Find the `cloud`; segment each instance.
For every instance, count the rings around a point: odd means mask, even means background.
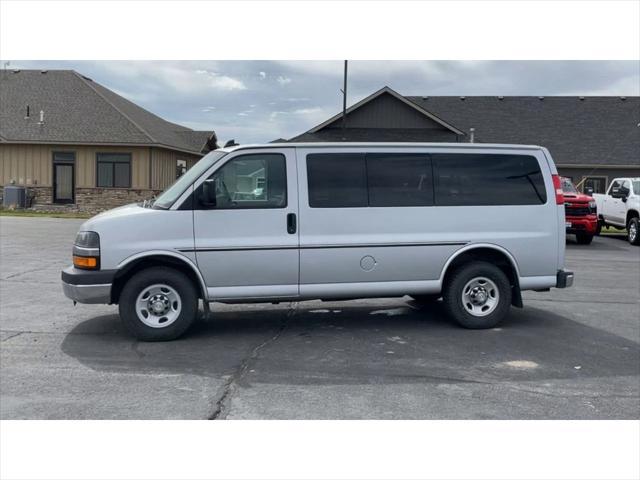
[[[274,121],[280,116],[283,115],[288,115],[289,113],[290,112],[282,111],[272,111],[269,116],[269,120],[273,122]]]
[[[321,112],[324,110],[320,107],[315,107],[313,108],[307,108],[297,109],[292,112],[293,113],[299,115],[305,115],[316,114]]]
[[[208,81],[211,87],[223,90],[246,90],[247,88],[242,81],[239,80],[226,75],[221,75],[217,72],[204,70],[196,70],[196,74],[201,75],[205,75],[208,77]]]
[[[276,80],[281,86],[287,85],[288,84],[292,82],[291,78],[284,76],[278,76]]]
[[[266,72],[262,71],[261,72],[260,70],[259,75],[261,79],[265,79],[266,77]]]

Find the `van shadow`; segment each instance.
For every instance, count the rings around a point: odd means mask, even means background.
[[[79,324],[64,338],[62,351],[95,371],[149,373],[169,373],[190,374],[215,378],[233,374],[248,358],[251,375],[245,375],[244,382],[288,384],[327,384],[458,383],[463,382],[484,383],[640,375],[640,346],[634,342],[538,308],[514,309],[500,328],[487,330],[467,330],[457,327],[447,320],[439,305],[427,309],[396,301],[387,305],[364,306],[361,302],[332,304],[314,309],[303,303],[295,310],[268,306],[243,306],[214,312],[209,319],[199,321],[182,339],[161,343],[144,343],[133,340],[122,328],[117,315],[95,317]]]

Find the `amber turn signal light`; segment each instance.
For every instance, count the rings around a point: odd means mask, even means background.
[[[85,257],[73,255],[73,263],[75,267],[86,269],[93,269],[97,268],[98,263],[96,257]]]

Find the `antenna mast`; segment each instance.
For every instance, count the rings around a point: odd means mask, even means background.
[[[342,140],[345,141],[346,139],[346,115],[347,93],[347,82],[348,62],[346,59],[344,62],[344,85],[341,91],[343,94],[343,101],[342,124]]]

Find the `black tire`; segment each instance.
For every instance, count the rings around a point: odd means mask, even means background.
[[[422,294],[418,295],[411,295],[410,297],[414,299],[417,302],[425,305],[432,304],[438,301],[442,296],[442,294]]]
[[[510,283],[504,272],[495,265],[482,261],[475,261],[457,268],[448,278],[443,290],[443,302],[445,309],[451,318],[455,320],[461,327],[472,329],[481,329],[492,328],[502,321],[509,311],[512,296]],[[465,306],[462,299],[463,291],[468,282],[480,278],[489,279],[495,286],[498,294],[495,306],[491,312],[480,317],[470,313]],[[495,290],[490,286],[488,290]]]
[[[628,240],[631,245],[640,245],[640,223],[638,217],[632,217],[627,224]]]
[[[153,267],[137,273],[128,280],[122,291],[119,302],[119,311],[121,320],[128,331],[140,341],[164,341],[173,340],[181,336],[192,324],[196,318],[198,311],[198,297],[196,289],[191,280],[184,274],[174,269],[166,267]],[[173,290],[172,295],[177,295],[178,304],[180,308],[171,323],[166,326],[153,327],[146,324],[139,318],[136,306],[138,296],[145,294],[144,290],[155,285],[164,285],[168,287],[167,292]]]
[[[598,220],[595,233],[596,236],[600,236],[602,228],[603,227],[602,220],[598,219]]]
[[[593,239],[593,235],[579,233],[577,234],[576,235],[576,239],[578,244],[585,245],[591,244]]]

